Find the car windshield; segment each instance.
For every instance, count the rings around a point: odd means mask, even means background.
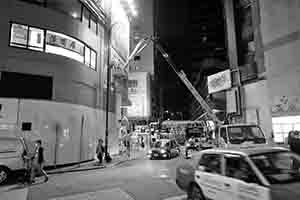
[[[266,153],[257,155],[254,155],[250,157],[251,159],[271,184],[274,184],[288,182],[300,182],[300,157],[290,152],[274,152],[270,153]]]
[[[159,148],[166,147],[166,145],[168,141],[157,141],[154,145],[155,148]]]
[[[249,142],[257,144],[264,143],[266,142],[265,138],[262,132],[259,127],[255,126],[237,126],[233,127],[229,127],[228,129],[228,132],[229,140],[231,144],[241,144],[245,142]]]

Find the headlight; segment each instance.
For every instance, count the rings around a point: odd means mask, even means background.
[[[152,152],[152,150],[150,150],[149,149],[148,154],[151,154]]]
[[[190,147],[191,146],[189,142],[188,144],[187,142],[186,147]]]
[[[162,149],[161,148],[160,153],[164,154],[162,153],[166,153],[166,150]]]

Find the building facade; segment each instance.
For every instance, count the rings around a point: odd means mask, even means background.
[[[264,57],[266,71],[268,92],[270,103],[270,108],[272,115],[272,122],[275,140],[278,142],[284,142],[290,130],[300,130],[300,100],[299,77],[300,73],[299,71],[300,59],[298,53],[300,49],[300,34],[299,30],[300,20],[300,2],[296,0],[282,1],[261,0],[258,5],[260,18],[260,23],[263,46],[262,50]]]
[[[97,138],[104,138],[105,118],[106,105],[105,100],[106,90],[105,85],[109,43],[108,29],[112,27],[111,44],[112,54],[110,62],[113,66],[119,65],[126,60],[129,52],[129,18],[125,15],[120,22],[119,11],[123,9],[123,3],[119,1],[99,0],[67,0],[4,0],[0,9],[2,16],[0,22],[2,26],[0,48],[3,53],[0,57],[1,84],[1,108],[0,112],[4,113],[0,123],[7,123],[14,124],[21,136],[31,138],[39,138],[45,141],[47,161],[49,165],[76,162],[91,159],[94,154],[95,142]],[[117,128],[118,113],[122,104],[122,95],[127,94],[112,84],[110,95],[109,110],[109,147],[112,153],[118,151]],[[108,25],[112,20],[118,20],[112,23],[118,23],[121,28],[115,30],[112,24]],[[31,128],[25,133],[22,127],[25,123],[29,123]],[[128,32],[120,35],[120,29]],[[18,117],[10,119],[9,115]],[[57,157],[58,152],[63,157]],[[116,71],[114,67],[113,72],[113,77]]]
[[[130,99],[132,105],[128,107],[127,114],[129,120],[137,122],[134,124],[140,124],[142,120],[146,121],[150,120],[151,114],[151,95],[150,84],[151,82],[150,77],[150,73],[146,72],[131,72],[130,74],[129,72],[128,83],[128,93],[129,101]]]
[[[128,85],[129,91],[129,98],[131,102],[131,106],[128,107],[128,116],[131,121],[135,124],[146,124],[148,120],[151,120],[152,110],[152,103],[154,100],[152,93],[153,87],[155,83],[151,81],[153,76],[154,70],[154,48],[153,44],[149,44],[136,58],[135,61],[131,62],[129,69],[129,81]],[[140,0],[135,2],[140,14],[131,21],[130,36],[130,46],[131,52],[136,46],[140,40],[148,36],[153,36],[154,32],[153,25],[153,0]]]

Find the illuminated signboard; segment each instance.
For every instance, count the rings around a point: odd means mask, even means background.
[[[213,75],[207,77],[208,86],[208,90],[209,94],[217,92],[231,88],[232,84],[231,78],[231,74],[230,70],[226,70],[224,71],[223,71]]]
[[[92,49],[80,41],[76,39],[66,35],[48,30],[15,23],[11,23],[11,31],[10,46],[25,48],[38,51],[43,51],[47,53],[50,53],[67,57],[76,60],[89,66],[91,69],[96,70],[97,60],[97,55],[96,51]],[[46,32],[46,38],[44,37]]]
[[[66,35],[47,30],[46,35],[46,52],[49,53],[55,53],[53,54],[63,55],[74,59],[80,62],[84,62],[84,44]]]

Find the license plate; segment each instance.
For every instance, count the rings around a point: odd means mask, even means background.
[[[155,157],[159,156],[157,155],[159,154],[154,154]]]

